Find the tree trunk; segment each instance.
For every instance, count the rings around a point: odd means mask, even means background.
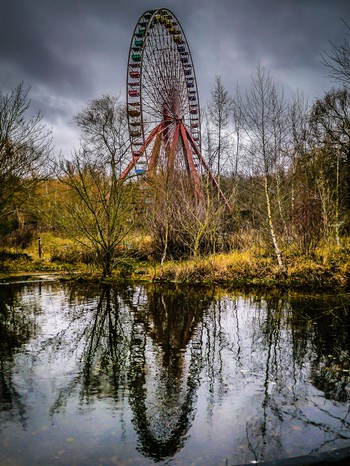
[[[280,251],[278,245],[274,228],[271,209],[271,204],[269,191],[268,176],[265,172],[265,174],[264,187],[267,211],[267,215],[270,235],[273,243],[276,256],[278,263],[279,268],[283,270],[283,263],[281,257]]]

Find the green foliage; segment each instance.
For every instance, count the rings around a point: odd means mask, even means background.
[[[32,259],[28,254],[24,253],[19,253],[9,252],[4,250],[0,252],[0,273],[10,273],[17,270],[17,268],[21,270],[27,268],[29,264],[32,268]]]
[[[128,260],[124,259],[119,262],[116,267],[117,276],[121,279],[131,279],[136,268],[136,263],[131,259]]]
[[[73,265],[82,264],[94,264],[96,261],[96,255],[89,250],[81,248],[77,248],[76,246],[71,245],[59,248],[55,247],[51,249],[50,256],[51,262],[55,262],[61,264],[69,264]]]

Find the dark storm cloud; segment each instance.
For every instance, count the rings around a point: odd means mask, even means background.
[[[44,82],[49,86],[54,86],[60,88],[65,88],[67,82],[84,82],[84,76],[77,63],[72,63],[69,48],[69,39],[73,39],[69,29],[68,18],[65,18],[64,12],[47,11],[47,7],[51,2],[43,3],[40,7],[38,2],[24,1],[22,2],[10,2],[1,21],[1,32],[0,51],[2,72],[8,67],[9,77],[12,69],[12,73],[22,74],[24,79],[28,79],[35,82],[40,81]]]
[[[117,83],[122,68],[123,80],[128,47],[133,26],[131,21],[127,24],[128,10],[119,7],[117,1],[94,1],[15,0],[1,2],[0,31],[0,89],[4,92],[9,92],[19,83],[23,81],[26,87],[31,87],[32,109],[43,111],[47,124],[53,127],[56,144],[63,146],[66,153],[73,141],[68,141],[74,133],[72,120],[74,115],[91,99],[105,93],[118,93],[122,87],[121,82]]]
[[[271,72],[272,78],[291,92],[299,89],[312,98],[321,94],[335,83],[326,78],[326,71],[320,62],[320,52],[329,46],[328,41],[342,43],[346,29],[340,18],[350,21],[350,8],[348,0],[218,0],[214,1],[192,0],[163,0],[160,4],[147,0],[0,0],[0,88],[4,93],[9,91],[22,81],[31,88],[30,95],[35,109],[41,109],[49,126],[53,128],[57,149],[63,148],[67,156],[77,139],[77,133],[72,122],[74,116],[90,100],[103,94],[111,93],[124,95],[126,64],[131,35],[137,20],[143,11],[161,6],[170,9],[178,18],[187,36],[196,68],[202,104],[209,98],[215,75],[221,75],[224,83],[230,92],[234,92],[236,85],[247,86],[259,62]]]
[[[212,64],[224,78],[225,84],[231,88],[234,81],[242,85],[249,82],[258,62],[267,67],[273,78],[291,90],[300,89],[312,98],[322,92],[329,84],[326,78],[326,70],[321,64],[320,52],[329,47],[329,40],[340,44],[343,40],[345,28],[340,18],[350,18],[350,5],[349,1],[307,0],[284,0],[276,1],[242,0],[230,1],[218,1],[215,10],[209,3],[200,13],[201,20],[207,24],[205,40],[206,50],[212,58]],[[205,53],[203,49],[200,62],[204,63]]]

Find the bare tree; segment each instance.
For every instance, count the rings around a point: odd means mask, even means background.
[[[345,38],[343,44],[339,45],[333,44],[331,41],[330,44],[331,48],[329,52],[325,51],[321,54],[322,62],[327,68],[331,77],[340,82],[346,86],[350,86],[350,44],[348,38],[350,35],[350,27],[343,19],[343,22],[349,32],[345,33]]]
[[[220,76],[216,76],[214,89],[213,89],[211,94],[212,98],[208,108],[209,110],[209,114],[214,131],[213,132],[215,136],[215,145],[214,152],[216,157],[218,182],[220,186],[220,177],[224,161],[223,158],[225,151],[227,151],[228,143],[228,136],[227,131],[230,121],[230,117],[232,113],[233,103],[232,99],[229,95],[223,84]]]
[[[324,97],[317,100],[313,106],[310,113],[310,126],[312,130],[316,145],[323,147],[327,146],[333,148],[334,158],[335,163],[338,159],[343,168],[343,172],[345,175],[348,188],[348,207],[350,204],[350,91],[345,88],[340,89],[333,89],[327,92]]]
[[[262,66],[258,65],[256,75],[252,79],[252,87],[249,93],[246,94],[245,98],[240,97],[240,106],[243,112],[246,138],[249,142],[249,148],[253,164],[253,169],[257,176],[262,175],[266,212],[266,218],[270,237],[272,241],[279,268],[283,268],[283,264],[273,216],[273,179],[281,152],[283,151],[284,133],[283,123],[285,116],[285,106],[283,95],[278,94],[270,76]]]
[[[237,178],[240,159],[240,155],[242,151],[243,147],[244,122],[244,118],[239,97],[239,91],[237,88],[235,96],[232,101],[232,110],[233,124],[234,146],[233,153],[234,157],[233,166],[233,175]]]
[[[166,258],[179,258],[185,256],[199,257],[202,252],[206,253],[214,251],[223,227],[223,223],[227,209],[225,204],[217,199],[216,192],[211,189],[211,180],[207,178],[203,180],[203,196],[199,203],[188,180],[187,175],[178,171],[175,184],[169,183],[166,175],[155,177],[148,183],[147,189],[149,196],[147,206],[142,216],[145,224],[151,233],[153,244],[153,251],[156,256],[160,257],[162,265]]]
[[[291,211],[293,215],[295,200],[295,183],[296,167],[298,160],[306,154],[309,149],[308,140],[309,142],[308,111],[308,105],[304,98],[303,94],[297,93],[294,97],[289,107],[288,116],[288,122],[290,134],[290,148],[289,152],[290,160],[291,184]]]
[[[42,116],[40,112],[29,118],[28,113],[30,108],[29,89],[24,89],[23,84],[19,84],[10,94],[3,94],[0,90],[0,219],[16,211],[23,203],[46,172],[47,166],[46,160],[52,148],[50,133],[42,123]]]
[[[141,209],[139,227],[140,231],[146,231],[151,234],[153,250],[152,253],[156,256],[160,256],[162,265],[168,256],[177,255],[176,246],[177,248],[177,238],[174,230],[173,209],[176,187],[173,182],[174,180],[169,171],[150,177],[141,187],[143,194],[143,198],[139,205]]]
[[[61,159],[59,165],[61,181],[68,187],[69,191],[63,212],[63,222],[67,230],[75,237],[76,241],[88,248],[95,254],[97,262],[101,267],[104,276],[110,276],[117,262],[118,249],[132,227],[133,184],[120,179],[124,157],[129,148],[126,127],[126,115],[125,110],[116,97],[105,96],[92,101],[75,119],[78,126],[82,130],[81,147],[75,151],[71,160]]]
[[[212,129],[211,127],[208,109],[205,109],[201,114],[203,119],[202,134],[202,150],[205,152],[208,165],[211,171],[214,169],[215,153],[213,137]]]
[[[175,226],[178,235],[190,253],[192,257],[197,258],[207,245],[205,253],[210,250],[215,253],[216,251],[217,238],[221,230],[221,223],[222,217],[225,211],[225,205],[221,202],[218,203],[215,195],[210,188],[208,178],[206,184],[205,194],[201,203],[194,202],[193,196],[191,196],[185,183],[176,191],[176,201],[174,214]]]

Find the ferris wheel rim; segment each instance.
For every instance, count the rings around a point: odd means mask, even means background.
[[[169,39],[174,31],[168,31],[176,24],[176,34],[173,39],[174,43],[181,42],[181,48],[177,47],[177,52],[179,60],[182,64],[182,70],[184,78],[184,83],[192,85],[191,90],[188,90],[186,104],[190,110],[193,105],[193,115],[189,112],[189,130],[200,147],[200,109],[198,88],[194,65],[191,53],[186,36],[178,19],[171,11],[165,8],[153,10],[147,10],[140,17],[136,24],[131,38],[129,50],[127,72],[127,84],[126,89],[127,97],[128,123],[132,152],[137,153],[139,147],[145,147],[147,141],[147,137],[150,132],[145,129],[145,106],[144,71],[147,49],[152,37],[151,31],[159,21],[163,23],[162,33]],[[189,66],[185,69],[185,64]],[[188,69],[190,73],[186,74]],[[172,25],[168,24],[172,21]],[[186,55],[187,59],[183,59]],[[189,76],[186,80],[186,75]]]

